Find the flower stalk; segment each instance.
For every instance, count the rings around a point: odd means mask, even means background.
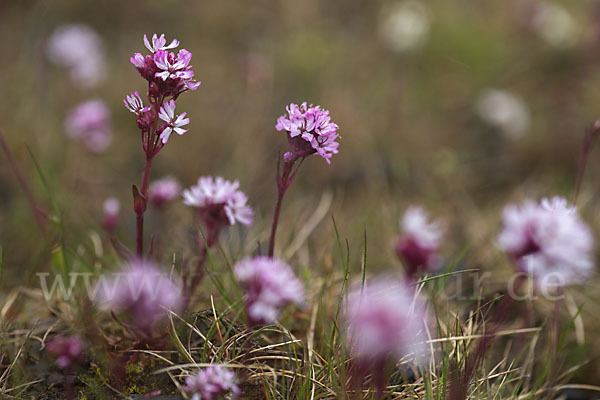
[[[274,214],[272,223],[269,243],[268,256],[273,258],[274,252],[275,240],[278,223],[284,195],[294,180],[296,173],[300,167],[305,157],[301,157],[299,164],[293,172],[293,168],[298,158],[293,159],[291,158],[287,159],[284,155],[283,164],[283,172],[280,173],[281,169],[281,160],[278,161],[277,170],[277,185],[278,191]]]
[[[289,146],[291,150],[283,155],[283,168],[281,168],[281,157],[278,161],[277,168],[277,182],[278,192],[269,242],[268,256],[272,258],[274,254],[275,239],[283,198],[287,190],[292,183],[299,168],[305,158],[313,154],[317,154],[326,160],[329,165],[331,157],[338,152],[339,144],[336,140],[340,137],[337,132],[338,126],[332,122],[328,111],[318,106],[309,105],[305,102],[299,105],[291,103],[286,109],[288,115],[279,116],[275,129],[287,132]],[[297,161],[299,161],[295,169],[294,168]]]
[[[174,40],[168,45],[164,35],[159,36],[155,34],[150,39],[144,34],[144,44],[151,54],[145,55],[136,52],[130,60],[140,74],[148,83],[147,99],[152,106],[145,106],[142,99],[137,91],[129,94],[124,100],[125,107],[136,116],[136,123],[141,132],[142,146],[146,156],[145,166],[142,177],[141,190],[133,185],[133,206],[136,217],[136,253],[139,259],[143,256],[143,244],[144,214],[147,208],[150,176],[153,159],[168,141],[173,132],[182,135],[188,131],[182,127],[190,124],[185,112],[179,115],[175,114],[175,100],[183,93],[190,90],[196,90],[201,84],[194,80],[194,73],[190,64],[192,53],[184,49],[179,50],[177,54],[168,50],[179,47],[179,40]]]
[[[239,181],[227,181],[221,177],[200,177],[197,184],[182,192],[184,204],[196,208],[204,229],[205,236],[200,236],[198,240],[200,248],[200,253],[195,263],[194,272],[186,271],[184,278],[186,307],[193,293],[200,282],[203,275],[203,268],[208,252],[217,242],[221,230],[227,226],[233,225],[238,222],[249,227],[253,221],[253,211],[247,204],[247,197],[239,188]]]

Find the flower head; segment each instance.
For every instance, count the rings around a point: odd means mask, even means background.
[[[132,323],[139,329],[147,333],[151,330],[153,326],[168,315],[169,310],[178,311],[182,305],[182,296],[181,289],[152,263],[138,260],[125,267],[121,273],[116,274],[112,280],[103,286],[104,291],[99,293],[98,301],[102,307],[118,312],[126,312]]]
[[[179,183],[175,178],[167,177],[162,179],[155,181],[151,183],[149,188],[148,195],[149,200],[155,207],[159,208],[178,197],[181,191],[181,187]]]
[[[440,246],[444,230],[443,224],[438,221],[429,222],[426,211],[420,207],[413,206],[407,209],[401,221],[401,227],[404,232],[404,236],[399,239],[396,244],[396,252],[399,258],[403,260],[407,269],[408,275],[412,277],[421,269],[428,270],[437,268],[441,264],[437,253]]]
[[[526,103],[519,97],[508,91],[496,89],[488,89],[483,92],[476,105],[476,110],[480,118],[488,124],[496,128],[507,137],[510,139],[518,139],[524,135],[529,127],[530,123],[530,114]]]
[[[385,360],[396,361],[403,357],[414,353],[417,357],[421,355],[426,315],[425,308],[416,296],[414,289],[405,284],[387,276],[366,284],[363,288],[359,286],[350,291],[345,308],[345,321],[352,355],[363,362],[373,362]]]
[[[559,197],[551,199],[544,199],[538,204],[528,200],[519,206],[513,205],[508,206],[504,209],[503,218],[504,226],[498,238],[499,246],[513,258],[518,269],[532,276],[539,287],[545,288],[551,285],[558,285],[562,286],[575,283],[581,283],[593,273],[593,254],[594,240],[590,229],[580,218],[575,207],[569,206],[566,200]]]
[[[276,320],[282,308],[290,303],[301,304],[304,300],[303,287],[302,283],[294,274],[290,266],[279,260],[267,257],[260,256],[253,258],[246,258],[238,262],[233,269],[236,280],[244,286],[246,290],[245,303],[250,325],[273,323]]]
[[[426,43],[429,35],[431,23],[431,12],[426,2],[414,0],[408,0],[395,2],[386,3],[381,12],[379,28],[379,33],[382,40],[391,50],[401,53],[414,51],[423,47]]]
[[[88,150],[95,153],[101,153],[109,146],[112,140],[112,130],[110,116],[110,112],[104,101],[97,99],[93,99],[80,104],[70,111],[65,121],[65,128],[68,135],[73,138],[81,141]]]
[[[236,221],[248,226],[252,224],[253,220],[253,211],[247,204],[247,198],[245,194],[239,190],[239,183],[237,180],[232,182],[219,177],[199,177],[197,185],[183,191],[183,202],[187,205],[199,208],[201,218],[207,226],[217,229],[222,226],[233,225]]]
[[[46,345],[46,351],[52,354],[56,357],[56,365],[61,369],[65,370],[75,366],[82,361],[84,345],[81,339],[77,336],[69,336],[67,337],[61,336],[56,337]]]
[[[195,90],[199,87],[201,83],[193,80],[194,73],[190,64],[192,53],[184,49],[180,49],[177,54],[168,50],[175,48],[179,45],[179,40],[173,40],[168,46],[164,35],[159,36],[154,34],[151,41],[144,34],[144,44],[152,54],[146,55],[137,52],[130,58],[130,62],[134,65],[142,77],[149,82],[151,89],[151,94],[158,99],[161,96],[176,96],[187,90]]]
[[[191,400],[211,400],[221,398],[216,396],[223,396],[230,392],[232,400],[238,398],[241,392],[236,383],[235,374],[231,371],[223,366],[219,365],[214,365],[201,370],[195,375],[188,376],[186,379],[185,391],[193,394]]]
[[[176,105],[174,100],[169,100],[164,103],[159,112],[159,118],[167,123],[164,126],[160,135],[163,144],[166,144],[172,132],[182,135],[189,130],[181,128],[189,123],[189,118],[186,118],[186,111],[180,115],[176,116],[175,113],[175,109]]]
[[[69,72],[73,82],[83,87],[93,87],[102,81],[105,77],[105,62],[102,47],[101,39],[97,33],[87,25],[77,24],[72,24],[59,27],[54,32],[48,41],[46,48],[46,52],[49,59],[55,64],[66,68]]]
[[[339,137],[338,132],[338,125],[332,122],[328,110],[321,109],[320,106],[309,105],[305,102],[299,105],[292,103],[286,108],[288,115],[279,117],[275,128],[279,131],[285,130],[288,134],[288,140],[293,151],[285,157],[295,159],[305,157],[316,152],[330,164],[330,160],[333,154],[338,154],[339,143],[336,141]]]
[[[104,217],[103,218],[103,226],[105,230],[111,233],[115,230],[118,224],[119,219],[120,207],[120,203],[118,199],[112,197],[106,199],[103,204]]]

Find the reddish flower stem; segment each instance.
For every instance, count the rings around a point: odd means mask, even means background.
[[[278,160],[277,169],[277,177],[278,197],[276,202],[269,243],[269,249],[268,256],[272,258],[274,253],[275,242],[275,238],[280,214],[283,198],[287,190],[294,180],[296,174],[304,160],[305,156],[301,155],[294,155],[289,159],[283,159],[283,173],[280,174],[280,166],[281,160]],[[298,160],[300,160],[295,169],[294,166]]]
[[[143,214],[136,214],[136,255],[138,258],[143,256],[143,229],[144,221]]]
[[[269,241],[269,247],[268,256],[272,258],[274,253],[275,239],[276,233],[280,214],[282,203],[283,198],[286,191],[279,189],[274,214],[271,230],[270,240]]]
[[[141,194],[145,197],[147,197],[147,194],[149,186],[149,180],[153,156],[147,156],[143,175],[142,180]]]
[[[152,162],[153,157],[149,154],[146,158],[146,161],[142,178],[142,184],[140,193],[143,197],[144,205],[140,210],[136,210],[136,255],[141,258],[143,254],[143,237],[144,215],[146,209],[147,197],[148,188]]]

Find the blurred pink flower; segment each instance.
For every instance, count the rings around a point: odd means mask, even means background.
[[[62,26],[56,29],[50,37],[47,43],[46,52],[49,59],[55,64],[68,69],[73,82],[86,88],[95,86],[105,78],[106,74],[106,69],[104,57],[102,49],[101,39],[97,33],[88,26],[81,24],[71,24]]]
[[[151,183],[149,188],[148,195],[149,200],[154,206],[158,208],[162,207],[179,196],[181,189],[179,182],[171,177],[167,177],[155,181]]]
[[[335,141],[339,138],[337,125],[331,121],[328,110],[321,109],[320,106],[309,105],[308,107],[306,101],[299,106],[293,103],[286,108],[288,115],[279,117],[275,128],[279,131],[284,130],[288,132],[288,140],[293,151],[285,157],[289,160],[305,157],[316,152],[330,164],[332,155],[338,153],[339,142]]]
[[[425,307],[416,296],[414,289],[406,284],[391,277],[384,277],[365,284],[364,288],[360,286],[353,288],[348,295],[345,311],[345,318],[351,354],[362,362],[396,361],[413,353],[417,358],[423,355],[426,314]]]
[[[214,365],[200,370],[196,375],[191,375],[186,378],[186,382],[185,391],[193,394],[190,400],[210,400],[224,398],[229,392],[231,395],[230,399],[236,399],[240,396],[241,392],[236,383],[235,374],[231,371],[223,366],[219,365]]]
[[[101,286],[105,290],[98,293],[97,301],[101,307],[118,312],[126,312],[131,322],[139,329],[147,334],[151,331],[152,327],[168,316],[169,309],[175,312],[181,311],[182,303],[182,293],[180,287],[170,279],[153,263],[138,260],[125,267],[121,273],[117,273],[112,280]]]
[[[118,199],[112,197],[106,199],[103,204],[103,209],[104,213],[103,220],[103,225],[104,229],[110,233],[114,232],[118,224],[119,219],[120,207],[120,203]]]
[[[550,286],[562,286],[575,283],[581,283],[593,274],[594,265],[593,258],[594,241],[591,230],[580,218],[575,207],[569,205],[565,199],[558,197],[551,199],[544,199],[538,204],[528,200],[519,206],[513,205],[508,206],[504,209],[503,216],[504,227],[498,238],[499,246],[513,258],[518,269],[532,276],[538,286],[544,289]]]
[[[84,345],[81,339],[77,336],[69,336],[67,337],[61,336],[56,337],[46,345],[46,351],[56,356],[56,365],[62,370],[70,369],[82,361]]]
[[[188,129],[184,129],[181,127],[188,125],[190,120],[186,116],[186,111],[180,115],[176,116],[175,113],[175,109],[176,105],[174,100],[168,100],[161,106],[159,114],[160,119],[166,122],[166,126],[164,126],[160,135],[163,144],[166,144],[172,132],[182,135],[188,131]]]
[[[290,266],[279,260],[262,256],[252,258],[246,258],[238,262],[234,268],[234,274],[236,279],[246,290],[245,300],[247,313],[250,325],[268,324],[275,321],[283,307],[291,303],[302,304],[304,300],[303,284],[294,274]]]
[[[398,256],[404,263],[409,277],[413,277],[421,270],[436,270],[441,266],[441,262],[438,253],[442,238],[445,230],[443,224],[439,221],[428,222],[428,216],[425,210],[420,207],[414,206],[408,208],[401,221],[401,225],[404,235],[397,241],[395,249]]]
[[[347,335],[347,341],[350,354],[352,356],[350,372],[352,379],[362,385],[364,377],[368,374],[372,374],[371,382],[381,397],[389,381],[389,370],[401,359],[411,356],[418,362],[425,356],[425,347],[427,315],[425,306],[417,296],[413,287],[392,277],[385,276],[364,284],[364,288],[358,285],[349,292],[343,309]]]
[[[234,225],[236,221],[248,226],[252,224],[253,220],[253,211],[247,204],[247,198],[245,194],[239,190],[239,183],[237,180],[232,182],[219,177],[199,177],[197,185],[183,191],[183,202],[187,205],[199,208],[201,218],[205,224],[209,227],[217,229],[226,225]]]
[[[80,104],[70,111],[65,121],[65,128],[68,136],[81,141],[88,150],[95,153],[100,153],[107,149],[112,141],[112,130],[110,116],[110,112],[104,101],[97,99],[93,99]]]

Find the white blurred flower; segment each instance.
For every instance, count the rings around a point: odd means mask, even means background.
[[[102,41],[100,37],[93,29],[86,25],[80,24],[71,24],[62,26],[56,29],[50,37],[46,46],[46,53],[51,62],[57,65],[68,69],[71,76],[72,81],[76,84],[87,88],[95,86],[105,78],[106,74],[106,70],[104,55],[102,49]]]
[[[529,110],[525,102],[515,95],[507,91],[495,89],[487,89],[482,94],[477,102],[476,107],[477,112],[481,119],[487,123],[501,130],[507,136],[512,139],[516,139],[523,136],[529,127],[530,123],[530,117]]]
[[[503,214],[504,226],[498,238],[498,243],[501,248],[512,257],[518,270],[532,276],[539,287],[548,288],[552,285],[556,286],[557,280],[560,286],[585,283],[594,271],[594,238],[591,230],[585,222],[581,219],[574,206],[570,206],[565,199],[558,197],[550,199],[544,199],[539,203],[527,201],[520,205],[510,205],[505,208]],[[551,282],[552,277],[555,281]]]
[[[422,47],[426,43],[429,33],[431,22],[431,14],[428,7],[424,2],[413,0],[406,0],[399,2],[393,2],[385,5],[382,9],[379,26],[379,34],[384,43],[391,49],[398,52],[405,52],[415,50]]]
[[[580,33],[580,29],[572,15],[564,8],[560,5],[555,3],[547,2],[538,2],[532,22],[533,27],[540,37],[545,40],[548,44],[558,47],[568,47],[574,45],[578,40]]]

